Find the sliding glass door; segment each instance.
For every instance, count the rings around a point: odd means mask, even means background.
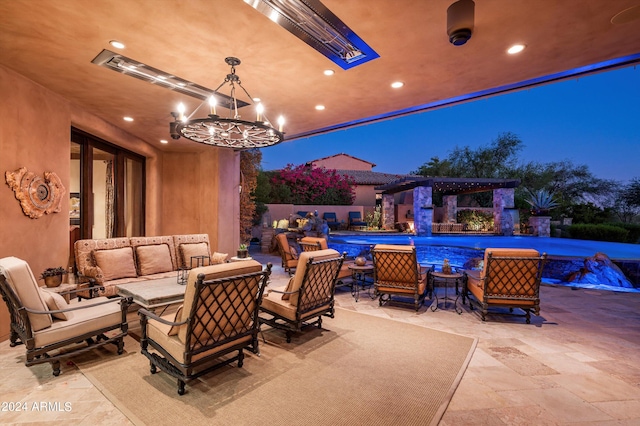
[[[74,231],[81,238],[104,238],[137,236],[144,235],[144,174],[145,158],[76,129],[72,129],[71,136],[70,226],[73,240]]]

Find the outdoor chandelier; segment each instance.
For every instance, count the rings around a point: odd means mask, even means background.
[[[185,106],[181,102],[178,107],[178,112],[171,113],[176,120],[170,123],[170,134],[173,139],[185,138],[199,143],[236,149],[244,149],[268,147],[284,141],[283,125],[285,120],[281,115],[278,119],[278,129],[274,127],[264,113],[264,109],[262,103],[257,103],[255,110],[256,114],[256,121],[243,120],[237,110],[250,104],[236,98],[236,87],[241,88],[248,98],[254,100],[242,85],[239,77],[235,72],[235,67],[242,62],[236,57],[226,57],[225,62],[231,67],[231,71],[224,80],[213,92],[209,98],[187,117],[185,113]],[[191,118],[205,102],[209,104],[210,114],[205,118]],[[228,110],[229,114],[226,118],[219,115],[217,111],[220,107]],[[225,85],[229,86],[230,92],[228,96],[219,92]]]

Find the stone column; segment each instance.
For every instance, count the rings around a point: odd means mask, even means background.
[[[457,195],[444,195],[443,198],[443,206],[444,214],[443,223],[457,223]]]
[[[395,220],[394,203],[394,194],[382,194],[382,225],[383,229],[390,230],[394,229]]]
[[[550,237],[550,226],[551,216],[531,216],[529,219],[529,224],[532,229],[532,233],[534,236],[545,237]]]
[[[511,214],[510,210],[514,208],[514,188],[501,188],[493,190],[493,212],[494,224],[500,226],[500,234],[506,236],[512,236],[514,232],[513,216]]]
[[[413,189],[414,202],[413,204],[414,214],[414,229],[417,236],[432,236],[433,209],[432,192],[432,187],[426,187],[420,186]]]

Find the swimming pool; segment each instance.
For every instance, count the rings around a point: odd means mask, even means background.
[[[625,259],[640,260],[640,244],[630,244],[559,238],[551,238],[527,236],[495,236],[477,235],[420,237],[409,235],[387,235],[377,234],[365,235],[361,234],[355,235],[332,235],[329,239],[329,243],[354,245],[391,244],[411,244],[411,240],[417,246],[446,246],[464,248],[484,251],[487,247],[504,248],[530,248],[555,256],[585,257],[592,256],[598,252],[603,252],[612,259],[620,260]]]
[[[543,281],[576,287],[623,291],[640,291],[638,288],[623,288],[597,283],[583,284],[563,282],[563,278],[570,272],[578,270],[584,264],[584,258],[592,256],[599,252],[605,253],[611,260],[622,261],[640,262],[640,244],[633,244],[526,236],[493,236],[477,235],[420,237],[404,234],[332,234],[329,238],[329,246],[341,252],[346,252],[348,256],[356,256],[376,244],[415,244],[419,263],[427,265],[441,265],[446,257],[454,267],[462,267],[470,258],[483,257],[485,248],[532,248],[555,258],[547,263]]]

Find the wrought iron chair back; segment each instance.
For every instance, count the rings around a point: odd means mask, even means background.
[[[178,392],[181,396],[185,391],[185,381],[198,377],[214,369],[238,360],[238,366],[242,368],[245,348],[259,354],[258,341],[259,326],[258,311],[263,294],[272,267],[270,263],[263,272],[260,264],[254,261],[245,261],[236,267],[255,271],[247,273],[235,272],[229,264],[215,265],[191,270],[183,307],[172,322],[143,309],[138,312],[141,316],[142,334],[141,342],[142,352],[150,360],[152,374],[159,368],[178,379]],[[149,320],[179,328],[173,338],[164,336],[152,337],[153,332],[148,329]],[[213,360],[237,350],[237,355],[212,365]],[[176,343],[184,346],[180,352],[172,351],[167,347]],[[162,355],[148,351],[149,344]],[[216,275],[215,279],[206,279],[212,275]],[[193,274],[198,274],[195,283]]]
[[[530,324],[530,313],[533,312],[539,316],[540,304],[539,290],[544,267],[548,257],[544,252],[541,256],[536,250],[530,249],[488,248],[485,251],[483,271],[466,271],[466,284],[463,294],[463,304],[468,297],[472,310],[475,303],[481,308],[481,320],[485,321],[490,307],[510,307],[509,314],[513,314],[513,308],[520,308],[525,312],[526,322]]]
[[[416,247],[405,245],[386,245],[378,244],[371,251],[374,267],[374,282],[376,293],[380,295],[380,305],[391,300],[392,295],[408,297],[413,297],[416,310],[422,305],[427,292],[426,281],[426,275],[427,269],[422,270],[417,261]]]
[[[305,271],[305,275],[300,290],[298,302],[298,315],[302,317],[306,313],[330,304],[333,309],[333,302],[337,277],[343,261],[343,256],[336,259],[316,260],[310,258]]]

